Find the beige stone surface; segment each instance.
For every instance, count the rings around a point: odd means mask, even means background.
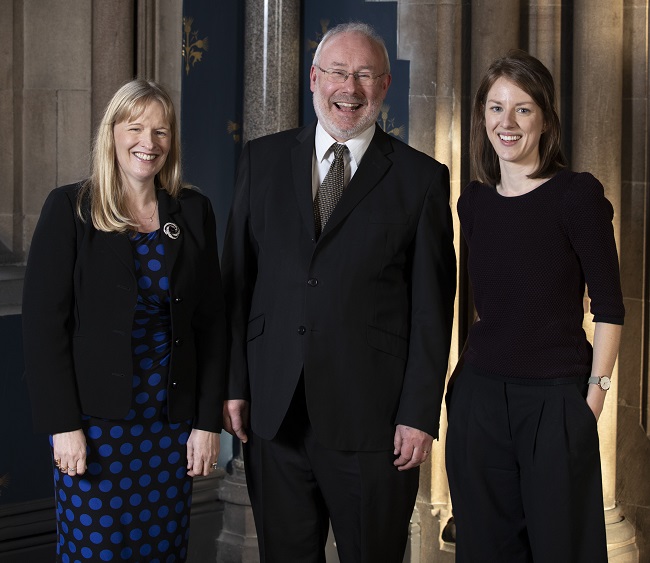
[[[62,90],[58,92],[57,101],[57,116],[56,185],[62,185],[78,181],[88,176],[92,140],[90,121],[91,123],[91,92]]]
[[[14,125],[13,102],[13,91],[9,90],[0,90],[0,130],[2,133],[2,148],[0,151],[0,213],[13,213],[13,188],[14,184],[13,165],[13,159],[14,155],[13,146]]]
[[[2,22],[2,31],[0,34],[0,90],[9,89],[13,87],[13,42],[14,38],[13,27],[13,0],[0,0],[0,22]]]
[[[398,3],[398,26],[399,26],[397,55],[399,59],[410,61],[410,91],[411,97],[424,97],[436,95],[436,71],[438,55],[437,34],[437,6],[431,3],[414,4],[410,3]],[[414,125],[414,120],[410,119],[411,124]],[[431,117],[436,114],[432,110]],[[432,122],[430,117],[426,122]]]
[[[10,212],[0,212],[0,263],[2,263],[2,253],[3,249],[11,249],[13,245],[14,223],[14,215]]]
[[[91,132],[95,130],[107,103],[120,86],[134,77],[134,52],[133,48],[134,40],[134,7],[132,1],[109,2],[102,0],[92,0],[92,110]]]
[[[642,182],[631,182],[623,181],[621,189],[620,227],[621,232],[619,247],[619,252],[623,295],[627,298],[641,300],[644,295],[644,286],[643,265],[646,261],[644,257],[646,251],[645,247],[646,233],[645,208],[646,184]],[[633,337],[638,340],[639,333],[629,333],[626,329],[626,336]]]
[[[156,78],[168,91],[174,102],[179,118],[180,113],[182,58],[182,2],[169,2],[165,0],[156,0],[156,21],[157,25],[155,45],[155,52]]]
[[[626,309],[625,323],[619,357],[618,390],[617,398],[619,407],[624,406],[640,409],[642,403],[641,396],[642,390],[639,379],[641,375],[641,365],[643,351],[642,341],[638,336],[643,334],[643,302],[638,299],[625,298],[624,302]],[[619,451],[618,460],[622,459]],[[608,397],[608,401],[615,397]]]
[[[29,89],[88,89],[91,85],[91,17],[92,3],[87,0],[53,0],[46,2],[39,0],[24,0],[24,45],[26,54],[25,61],[25,87]]]
[[[519,20],[520,8],[518,0],[502,0],[498,2],[491,0],[472,0],[471,5],[471,39],[472,43],[471,82],[472,95],[477,89],[480,79],[493,59],[504,54],[509,50],[520,46],[519,39]]]
[[[24,211],[26,215],[39,214],[46,194],[57,185],[56,162],[57,138],[57,97],[55,92],[50,90],[24,90],[23,138],[23,158],[22,162],[23,174],[23,199]]]

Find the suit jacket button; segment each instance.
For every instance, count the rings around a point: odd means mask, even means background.
[[[173,381],[171,385],[173,387],[171,388],[176,388],[177,386],[177,382],[175,381]]]
[[[181,346],[182,344],[182,339],[179,338],[174,341],[175,346]]]
[[[182,298],[180,297],[175,297],[174,299],[174,303],[178,303],[182,302]]]
[[[308,285],[312,287],[316,287],[318,284],[319,283],[317,279],[315,278],[310,278],[307,283],[308,283]]]
[[[304,335],[306,332],[306,328],[304,326],[300,326],[298,329],[298,334],[300,335]]]

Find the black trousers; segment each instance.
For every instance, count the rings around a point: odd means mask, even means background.
[[[607,563],[607,558],[599,446],[596,419],[586,403],[586,381],[558,384],[529,384],[513,383],[513,379],[493,378],[477,373],[471,366],[465,366],[447,392],[448,422],[446,462],[456,528],[456,562],[464,563]]]
[[[278,434],[273,440],[265,440],[249,431],[249,442],[243,446],[248,488],[254,515],[262,563],[324,563],[326,542],[330,519],[341,563],[401,563],[407,542],[410,519],[418,490],[419,469],[400,472],[393,466],[392,444],[387,444],[388,450],[375,452],[340,451],[324,448],[315,438],[307,413],[303,388],[301,384]],[[333,406],[332,417],[337,415]]]

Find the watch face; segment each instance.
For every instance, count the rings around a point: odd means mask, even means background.
[[[604,376],[600,378],[599,386],[604,390],[609,390],[611,386],[611,380],[608,376]]]

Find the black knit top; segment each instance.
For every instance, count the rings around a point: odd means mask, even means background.
[[[473,181],[466,187],[457,204],[463,234],[469,248],[468,269],[479,319],[470,329],[464,361],[481,371],[511,377],[536,378],[554,378],[589,374],[591,366],[592,351],[582,327],[584,314],[583,299],[586,282],[595,322],[623,324],[624,312],[617,253],[612,225],[613,209],[599,181],[588,173],[576,173],[565,170],[530,192],[516,197],[502,197],[494,187]]]

